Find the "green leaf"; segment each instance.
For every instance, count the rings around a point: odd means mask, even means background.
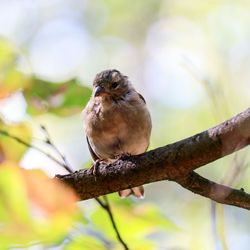
[[[73,114],[78,113],[82,110],[88,101],[90,97],[91,93],[91,89],[78,84],[77,80],[72,80],[61,84],[48,82],[37,79],[34,79],[31,86],[24,91],[25,96],[28,104],[28,112],[32,115],[36,115],[41,114],[47,112],[51,112],[60,115],[65,116]]]
[[[76,236],[71,242],[66,245],[64,249],[67,250],[80,250],[84,249],[99,250],[107,250],[107,248],[97,239],[93,237],[89,236]]]

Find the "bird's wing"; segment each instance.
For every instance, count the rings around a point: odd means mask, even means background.
[[[100,158],[95,154],[95,153],[92,148],[89,141],[88,137],[86,135],[86,138],[89,150],[94,161],[96,161],[98,159]]]
[[[140,98],[140,100],[141,98],[146,105],[146,102],[143,96],[139,93],[138,94]]]

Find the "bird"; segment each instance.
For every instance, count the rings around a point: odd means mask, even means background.
[[[92,158],[95,163],[99,161],[107,163],[111,163],[125,155],[137,155],[145,152],[149,145],[152,126],[150,114],[143,96],[136,91],[127,76],[115,69],[108,69],[97,74],[93,82],[93,91],[89,101],[83,111],[84,127],[87,142]],[[119,196],[123,198],[133,195],[138,198],[144,198],[144,190],[143,186],[126,189],[118,192]]]

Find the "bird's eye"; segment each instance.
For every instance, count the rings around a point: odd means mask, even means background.
[[[113,82],[111,86],[113,89],[117,88],[118,87],[118,83],[117,82]]]

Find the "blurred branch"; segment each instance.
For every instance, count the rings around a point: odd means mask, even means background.
[[[89,169],[80,170],[68,175],[57,175],[56,177],[60,179],[74,188],[82,200],[88,199],[125,189],[162,180],[169,180],[179,182],[188,179],[193,170],[198,168],[243,148],[250,144],[250,107],[248,109],[223,123],[205,131],[188,138],[169,145],[164,146],[139,155],[123,157],[111,164],[100,163],[96,176],[93,175],[93,171]],[[245,208],[250,209],[250,195],[244,192],[236,192],[232,189],[226,189],[232,191],[229,204]],[[207,188],[211,187],[211,183],[207,182]],[[228,201],[225,197],[221,201]],[[237,200],[242,199],[242,204]]]

